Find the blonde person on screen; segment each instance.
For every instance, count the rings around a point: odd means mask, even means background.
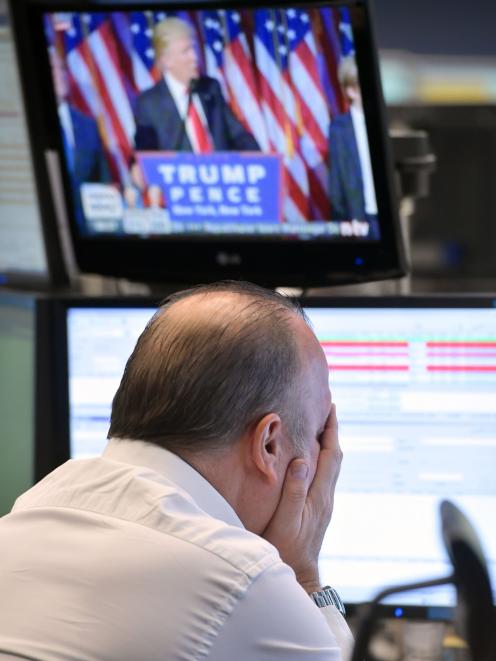
[[[162,74],[158,83],[141,94],[137,99],[135,114],[136,125],[135,146],[137,150],[155,150],[192,151],[198,153],[207,153],[213,151],[258,151],[259,147],[254,137],[248,132],[234,115],[225,101],[219,83],[213,78],[200,74],[197,50],[193,29],[189,23],[177,17],[170,17],[156,24],[153,34],[153,41],[156,65]]]

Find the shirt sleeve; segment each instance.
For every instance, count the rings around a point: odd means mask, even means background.
[[[341,614],[332,606],[319,609],[297,582],[291,569],[281,562],[265,571],[254,581],[239,601],[222,627],[211,648],[210,659],[218,661],[254,661],[339,661],[348,661],[353,645],[353,639],[349,628]]]

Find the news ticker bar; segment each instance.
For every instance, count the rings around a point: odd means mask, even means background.
[[[225,221],[220,222],[204,221],[173,221],[168,218],[166,211],[142,209],[138,210],[125,211],[121,218],[101,218],[87,219],[88,225],[94,233],[122,233],[127,235],[156,236],[190,235],[195,236],[250,236],[293,237],[301,239],[324,238],[367,238],[370,231],[370,224],[366,221],[316,221],[301,223],[274,223],[264,222],[244,223]]]

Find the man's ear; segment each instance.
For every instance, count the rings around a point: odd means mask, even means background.
[[[254,427],[251,436],[251,459],[256,468],[262,475],[264,479],[270,482],[278,482],[281,466],[282,456],[284,452],[284,443],[285,439],[282,427],[282,423],[278,414],[274,413],[269,413],[262,417]]]

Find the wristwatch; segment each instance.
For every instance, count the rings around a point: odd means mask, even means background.
[[[321,590],[313,592],[309,595],[318,607],[320,608],[331,605],[335,606],[338,611],[344,616],[346,615],[344,604],[336,590],[329,586],[324,586]]]

